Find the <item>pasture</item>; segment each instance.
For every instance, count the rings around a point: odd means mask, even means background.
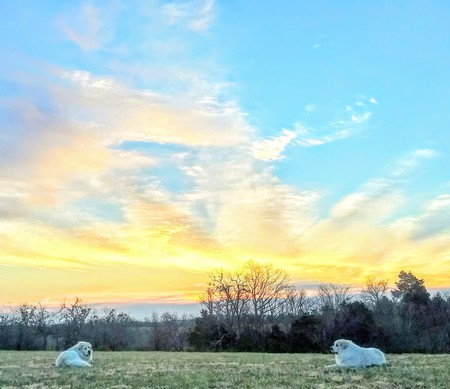
[[[63,368],[59,370],[53,365],[58,352],[8,351],[0,351],[0,389],[23,388],[147,388],[230,389],[241,388],[270,389],[293,388],[402,388],[447,388],[450,381],[450,355],[421,355],[417,354],[387,355],[389,366],[361,369],[325,370],[324,366],[335,362],[332,354],[277,354],[243,353],[111,352],[94,352],[94,366],[89,369]]]

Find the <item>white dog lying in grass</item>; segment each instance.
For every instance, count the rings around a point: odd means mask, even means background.
[[[349,340],[341,339],[340,340],[336,340],[331,348],[331,352],[335,353],[336,364],[327,366],[327,368],[352,367],[365,367],[377,365],[383,365],[387,363],[383,352],[376,348],[367,348],[361,347]]]
[[[91,367],[90,361],[92,361],[93,357],[93,353],[92,346],[89,342],[80,341],[74,346],[60,353],[55,362],[56,367]]]

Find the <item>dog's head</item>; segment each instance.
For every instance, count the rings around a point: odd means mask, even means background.
[[[89,342],[81,341],[75,345],[75,346],[78,351],[82,356],[84,359],[88,360],[92,360],[93,357],[93,353],[92,346]]]
[[[338,353],[343,351],[347,349],[352,343],[351,341],[343,339],[338,339],[340,340],[336,340],[332,346],[330,348],[331,352],[334,353]]]

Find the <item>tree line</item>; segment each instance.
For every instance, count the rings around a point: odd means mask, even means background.
[[[128,314],[112,308],[105,308],[99,311],[88,305],[78,297],[71,301],[64,301],[59,308],[53,309],[40,304],[35,305],[25,304],[6,310],[0,311],[0,349],[15,350],[60,350],[69,348],[81,339],[91,342],[96,350],[116,351],[125,350],[153,350],[176,351],[187,350],[189,346],[187,341],[188,333],[194,322],[193,318],[173,312],[166,312],[159,314],[155,312],[141,321],[137,320]]]
[[[97,311],[77,297],[72,301],[65,301],[56,309],[51,309],[41,304],[25,304],[0,312],[0,349],[29,350],[58,350],[68,348],[79,340],[89,340],[96,350],[226,351],[288,352],[327,352],[333,341],[338,338],[348,338],[363,346],[377,346],[387,352],[414,352],[435,353],[450,352],[450,293],[430,295],[423,281],[410,272],[400,271],[394,290],[390,290],[387,281],[368,278],[361,294],[353,295],[351,285],[324,283],[319,285],[312,297],[303,289],[298,290],[290,281],[286,272],[271,265],[249,261],[242,267],[233,271],[216,270],[208,273],[209,282],[200,300],[202,309],[198,317],[182,315],[175,312],[155,313],[140,321],[123,312],[109,308]]]
[[[431,297],[423,281],[410,272],[401,271],[394,288],[390,293],[387,281],[368,278],[364,288],[359,295],[354,296],[351,285],[325,283],[318,285],[315,296],[308,296],[305,290],[296,290],[285,272],[268,264],[261,264],[250,261],[243,267],[232,272],[215,271],[208,274],[210,282],[201,301],[204,308],[190,333],[190,344],[197,350],[209,350],[213,349],[247,351],[284,352],[326,352],[335,339],[346,338],[364,346],[374,345],[388,352],[416,352],[437,353],[450,351],[450,295],[438,293]]]

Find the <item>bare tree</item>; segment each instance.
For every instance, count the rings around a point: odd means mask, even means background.
[[[177,313],[164,312],[161,316],[161,328],[163,336],[163,340],[164,350],[171,351],[178,351],[182,350],[183,345],[181,340],[180,323],[180,319]]]
[[[38,302],[33,320],[33,325],[37,333],[41,336],[43,349],[45,350],[47,349],[48,337],[51,333],[51,327],[55,322],[55,313],[49,311],[47,307]]]
[[[253,261],[248,261],[245,266],[246,271],[245,273],[246,285],[250,300],[250,309],[257,322],[261,322],[262,318],[267,315],[273,316],[278,314],[288,295],[293,290],[293,286],[289,282],[288,274],[283,270],[274,268],[270,263],[264,264],[260,264]]]
[[[207,300],[202,303],[209,309],[211,309],[219,317],[219,321],[223,321],[227,326],[236,330],[237,337],[240,336],[244,316],[248,310],[249,295],[246,283],[246,276],[241,269],[234,272],[224,272],[222,269],[208,274],[210,278],[210,286],[207,290]]]
[[[212,284],[209,284],[209,285],[205,292],[201,297],[200,295],[200,302],[205,308],[208,314],[210,315],[214,314],[215,309],[216,297],[216,293],[215,288],[210,285]]]
[[[12,348],[14,344],[13,329],[13,325],[15,321],[14,314],[12,311],[2,311],[0,314],[0,349],[8,349]]]
[[[120,312],[113,308],[105,308],[103,310],[103,314],[91,314],[89,321],[89,331],[91,338],[95,343],[100,344],[106,349],[114,351],[125,349],[127,343],[131,343],[133,339],[129,330],[130,326],[133,322],[133,318],[124,312]]]
[[[72,345],[78,341],[81,334],[83,328],[86,323],[88,318],[92,312],[92,308],[88,307],[79,297],[75,297],[74,302],[71,303],[64,300],[59,311],[62,320],[65,325],[65,347]]]
[[[158,313],[154,311],[155,312],[152,312],[151,318],[146,318],[146,322],[147,321],[151,323],[151,331],[149,339],[149,346],[150,350],[160,351],[162,350],[163,336],[162,329],[160,325],[160,321]]]
[[[15,311],[16,320],[15,320],[18,325],[18,336],[16,346],[16,350],[24,350],[32,348],[33,338],[33,324],[37,309],[36,306],[25,303],[17,307]]]
[[[265,320],[270,317],[274,317],[283,311],[283,307],[294,288],[289,282],[287,274],[282,270],[274,268],[271,264],[260,264],[249,260],[243,267],[232,272],[225,272],[219,269],[208,274],[210,281],[206,292],[201,298],[201,303],[206,307],[208,314],[216,314],[218,326],[224,325],[228,329],[233,330],[239,339],[243,327],[250,319],[256,329],[261,330]]]
[[[386,295],[388,288],[388,284],[387,280],[376,280],[372,275],[366,279],[365,288],[361,292],[361,296],[362,300],[372,307],[376,305]]]
[[[307,296],[307,292],[303,289],[298,290],[292,290],[288,291],[283,308],[283,313],[295,317],[299,317],[305,314],[309,313],[313,310],[314,304],[313,300]]]
[[[150,334],[149,343],[150,349],[160,351],[179,351],[187,349],[188,333],[188,328],[186,324],[188,319],[187,315],[183,315],[179,316],[176,312],[164,312],[159,316],[157,312],[153,312],[152,317],[149,319],[152,325],[152,331]]]
[[[329,309],[334,312],[338,311],[341,304],[350,300],[349,293],[351,289],[351,285],[341,285],[329,283],[323,283],[318,286],[317,298],[319,305],[319,310],[324,311],[322,310]]]

